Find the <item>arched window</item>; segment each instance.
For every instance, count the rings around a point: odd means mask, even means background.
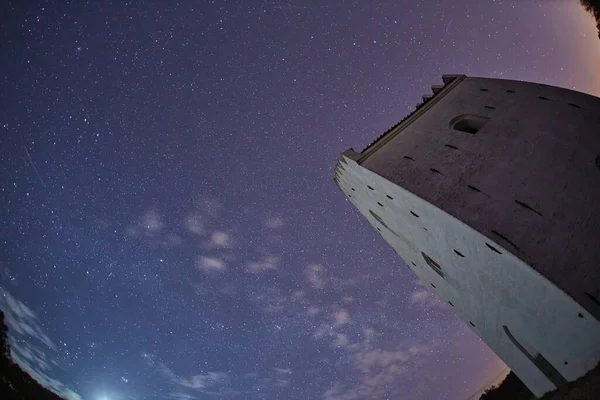
[[[489,121],[488,117],[474,115],[468,114],[463,114],[454,118],[450,123],[450,127],[455,130],[471,134],[475,134],[482,129],[485,124]]]

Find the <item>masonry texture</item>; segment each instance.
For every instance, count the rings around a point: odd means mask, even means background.
[[[600,98],[561,88],[525,82],[450,75],[444,75],[442,85],[435,85],[413,112],[360,153],[350,150],[344,152],[336,168],[335,181],[349,199],[395,250],[410,268],[462,317],[523,381],[538,396],[581,377],[600,362],[600,164]]]

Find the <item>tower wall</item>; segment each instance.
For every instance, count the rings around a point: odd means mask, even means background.
[[[594,161],[600,153],[600,99],[564,89],[530,83],[492,79],[459,77],[443,87],[418,110],[360,154],[350,151],[345,153],[336,170],[336,181],[352,202],[404,260],[409,267],[463,318],[527,385],[537,396],[580,377],[600,361],[600,235],[600,171]]]

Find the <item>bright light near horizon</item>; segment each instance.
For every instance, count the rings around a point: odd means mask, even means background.
[[[110,400],[110,398],[106,396],[103,396],[98,399],[99,400]]]

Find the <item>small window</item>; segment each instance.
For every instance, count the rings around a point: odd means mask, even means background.
[[[544,100],[549,100],[549,98],[542,96],[538,96],[539,99]]]
[[[511,93],[512,94],[517,93],[513,90],[506,90],[507,93]]]
[[[393,197],[392,197],[388,195],[386,195],[387,198],[391,200],[393,200]]]
[[[422,256],[426,262],[440,277],[444,278],[444,275],[441,266],[430,257],[426,254],[424,252],[420,252]]]
[[[454,307],[454,304],[450,301],[448,301],[449,304],[453,307]]]
[[[414,161],[414,159],[409,156],[403,156],[404,158],[409,160]]]
[[[383,204],[379,202],[377,202],[378,205],[382,207],[383,207]]]
[[[454,248],[454,252],[461,257],[465,258],[464,257],[464,255],[455,249]]]
[[[598,155],[595,160],[595,163],[598,170],[600,171],[600,155]]]
[[[582,108],[578,105],[573,103],[568,103],[569,106],[576,108]]]
[[[476,326],[470,321],[469,320],[470,325],[474,327]]]
[[[436,288],[436,286],[432,283],[429,284],[434,288]]]
[[[415,213],[412,211],[409,212],[414,216],[414,217],[419,218],[419,215]]]
[[[483,107],[487,109],[493,109],[491,110],[497,109],[495,107],[486,105],[486,106]]]
[[[489,90],[485,88],[481,88],[480,91],[485,92],[487,92]]]
[[[355,189],[353,188],[350,189],[353,191],[355,191]]]
[[[458,149],[456,146],[448,144],[445,144],[445,148],[446,147],[454,149]]]
[[[578,313],[578,318],[582,318],[583,320],[584,316],[582,313],[581,313]]]
[[[455,130],[471,134],[475,134],[484,127],[485,124],[489,121],[488,117],[467,114],[463,114],[454,118],[450,123],[450,127]]]

